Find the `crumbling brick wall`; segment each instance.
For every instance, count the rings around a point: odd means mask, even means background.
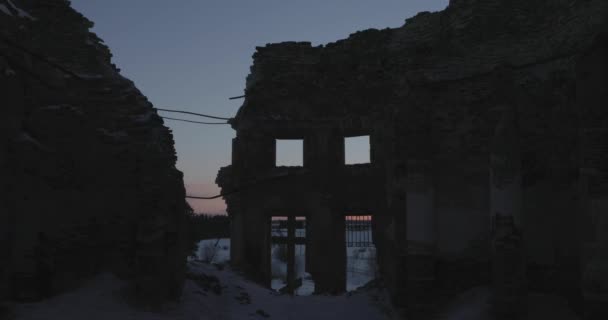
[[[112,64],[110,51],[97,36],[89,31],[93,24],[70,7],[67,0],[30,1],[0,2],[9,9],[0,13],[0,82],[4,114],[0,122],[0,198],[0,298],[35,299],[73,288],[83,279],[100,272],[110,271],[130,280],[134,291],[145,302],[156,302],[179,296],[185,271],[185,193],[181,173],[175,167],[176,158],[172,134],[147,100],[129,80],[121,76],[117,67]]]
[[[257,48],[247,84],[245,101],[232,125],[237,132],[233,165],[218,176],[218,183],[227,190],[239,185],[240,178],[261,178],[272,165],[272,140],[282,135],[302,136],[325,129],[325,143],[335,149],[326,160],[332,164],[343,146],[332,141],[362,130],[371,134],[373,166],[379,170],[370,172],[383,199],[376,221],[379,261],[388,285],[398,302],[421,298],[421,292],[430,293],[430,299],[476,285],[491,282],[489,268],[493,261],[511,254],[513,266],[500,266],[514,270],[528,269],[558,276],[534,284],[534,290],[548,290],[566,296],[574,306],[581,305],[581,269],[575,266],[590,263],[580,246],[583,235],[572,225],[592,221],[578,214],[581,206],[604,206],[595,194],[589,201],[581,152],[589,144],[595,145],[595,160],[606,155],[600,132],[605,126],[598,108],[584,107],[605,104],[600,88],[604,80],[581,82],[577,69],[598,79],[600,72],[582,62],[591,52],[598,52],[596,41],[608,22],[608,4],[604,1],[503,1],[455,0],[442,12],[423,12],[410,19],[400,28],[357,32],[346,39],[315,48],[308,43],[280,43]],[[514,252],[501,251],[495,228],[499,227],[520,236]],[[309,167],[311,174],[318,171],[320,180],[338,186],[344,181],[337,166],[334,171]],[[505,287],[522,288],[526,275],[506,275],[504,269],[494,271]],[[227,199],[229,213],[249,215],[242,207],[242,198],[236,194]],[[343,197],[339,187],[318,190],[330,199]],[[600,124],[585,124],[582,110],[592,110]],[[594,172],[592,189],[598,192],[606,184]],[[258,159],[266,166],[261,172],[254,161],[246,168],[239,167],[245,160]],[[593,144],[580,133],[593,131]],[[602,66],[600,54],[595,53],[593,65]],[[263,149],[254,147],[257,142],[266,141]],[[435,293],[429,283],[444,291]],[[407,287],[421,289],[407,294]]]

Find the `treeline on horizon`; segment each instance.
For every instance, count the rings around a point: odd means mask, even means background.
[[[216,215],[201,213],[196,213],[190,212],[188,215],[189,225],[192,237],[194,241],[207,239],[226,238],[230,238],[230,221],[228,215]]]

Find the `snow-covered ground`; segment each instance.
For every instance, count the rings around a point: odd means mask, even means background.
[[[126,283],[109,274],[104,274],[95,278],[76,291],[58,296],[40,303],[22,304],[16,306],[16,320],[51,320],[55,319],[68,320],[76,319],[97,320],[147,320],[190,319],[194,320],[255,319],[264,319],[268,318],[285,320],[362,319],[376,320],[385,319],[396,319],[395,314],[389,305],[387,295],[382,291],[373,289],[340,296],[316,296],[294,297],[287,295],[280,295],[273,291],[248,281],[228,268],[221,270],[212,265],[190,260],[189,267],[191,274],[216,277],[221,288],[221,294],[200,286],[195,280],[189,279],[185,284],[183,295],[179,304],[171,304],[164,307],[162,311],[150,312],[135,309],[127,304],[123,294]]]
[[[362,286],[375,279],[377,271],[376,252],[375,247],[347,247],[347,291],[352,291]]]
[[[475,287],[453,298],[451,302],[436,311],[436,315],[433,319],[444,320],[491,320],[495,318],[490,309],[491,297],[491,290],[487,287]],[[540,319],[563,320],[578,320],[579,318],[569,307],[567,301],[563,298],[555,296],[539,294],[530,294],[528,297],[528,310],[525,319],[535,320]]]
[[[188,262],[189,276],[179,303],[168,303],[154,312],[142,310],[129,305],[126,298],[125,290],[127,283],[110,274],[102,274],[94,278],[75,291],[57,296],[43,302],[19,304],[14,307],[15,320],[156,320],[209,320],[272,319],[301,320],[346,319],[393,320],[398,319],[397,313],[390,305],[388,295],[381,289],[367,287],[341,296],[326,296],[322,295],[300,296],[282,295],[274,291],[247,280],[227,267],[221,268],[197,260],[208,257],[205,247],[218,245],[219,250],[212,255],[213,263],[220,264],[228,262],[229,243],[228,239],[202,241],[198,253],[203,254]],[[494,319],[490,312],[489,305],[491,298],[490,290],[486,287],[478,287],[463,293],[445,305],[435,310],[435,319],[450,320],[481,320]],[[540,295],[530,295],[528,319],[577,320],[576,316],[569,308],[565,300],[556,297]],[[348,249],[363,257],[373,254],[369,250]]]
[[[376,251],[374,247],[347,247],[347,291],[352,291],[364,285],[375,278],[377,269],[376,262]],[[196,259],[202,261],[217,264],[228,264],[230,257],[230,239],[208,239],[199,241]],[[314,283],[311,277],[305,270],[305,251],[306,249],[304,245],[296,245],[296,259],[295,263],[296,271],[296,278],[302,278],[302,286],[294,293],[300,296],[311,295],[314,291]],[[271,285],[273,289],[278,290],[286,285],[287,264],[279,258],[280,245],[274,245],[271,250],[271,270],[273,279]]]
[[[228,263],[230,243],[228,239],[204,240],[200,242],[196,257],[188,261],[189,276],[179,303],[168,303],[154,312],[138,309],[128,304],[125,292],[127,283],[110,274],[102,274],[92,279],[77,290],[40,302],[15,305],[15,320],[108,320],[208,320],[273,319],[300,320],[347,319],[351,320],[364,319],[377,320],[398,319],[397,313],[390,305],[388,295],[381,289],[367,287],[341,296],[327,296],[321,295],[299,296],[282,295],[277,292],[247,280],[227,267],[219,268],[214,265]],[[463,293],[447,304],[435,310],[435,319],[452,320],[480,320],[493,319],[489,307],[491,297],[490,290],[485,287],[478,287]],[[576,315],[569,309],[565,300],[553,296],[530,295],[528,319],[577,320]],[[349,248],[349,254],[355,257],[352,268],[370,268],[369,258],[376,256],[372,248]],[[199,260],[206,260],[214,263],[204,263]],[[209,248],[216,248],[212,254]]]
[[[198,247],[196,253],[196,259],[206,262],[214,264],[227,264],[230,259],[230,239],[226,238],[220,239],[210,239],[202,240],[198,242]]]
[[[295,252],[296,253],[295,260],[295,270],[296,278],[302,278],[302,285],[295,291],[295,295],[304,296],[313,294],[315,287],[311,275],[305,271],[305,251],[306,249],[304,245],[296,245]],[[280,254],[281,246],[275,244],[271,249],[271,269],[272,277],[271,288],[278,291],[286,285],[287,273],[287,266],[286,262],[279,258]],[[287,250],[284,246],[282,250]]]

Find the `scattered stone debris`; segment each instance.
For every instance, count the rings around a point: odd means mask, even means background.
[[[219,280],[216,276],[208,275],[204,273],[188,273],[185,278],[192,280],[201,288],[206,292],[210,291],[217,295],[222,295],[223,288]]]
[[[240,302],[240,304],[246,305],[247,304],[251,304],[251,299],[250,295],[246,292],[240,292],[240,293],[235,299]]]
[[[256,314],[261,316],[265,318],[269,318],[271,316],[268,313],[261,309],[257,309],[256,312]]]

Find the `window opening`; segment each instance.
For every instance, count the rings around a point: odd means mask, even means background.
[[[364,135],[366,136],[348,137],[345,138],[345,164],[349,165],[354,164],[363,164],[370,163],[370,135]]]

